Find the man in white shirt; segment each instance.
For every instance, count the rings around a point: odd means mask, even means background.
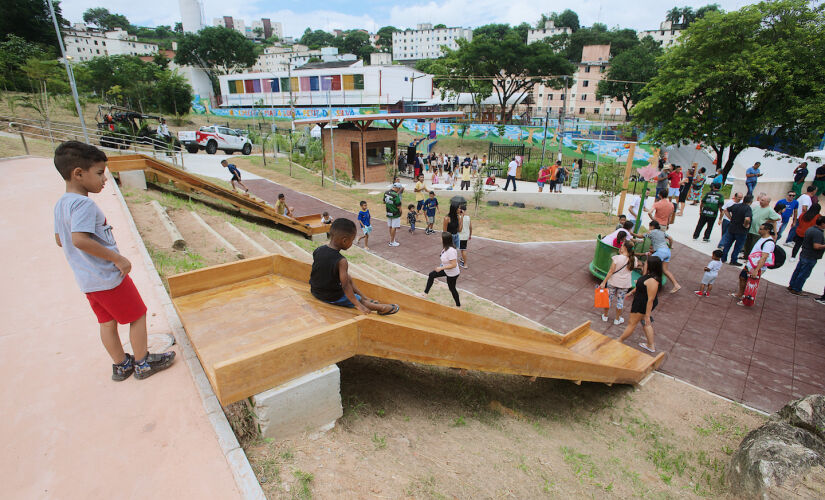
[[[160,123],[157,130],[157,133],[167,139],[170,137],[170,133],[168,127],[164,118],[161,118]]]
[[[638,195],[632,195],[629,201],[629,204],[627,210],[628,211],[627,220],[635,224],[636,220],[638,219],[641,200],[641,197]]]
[[[759,234],[760,238],[753,247],[739,276],[739,294],[733,293],[730,295],[739,300],[736,305],[745,306],[742,300],[747,283],[748,277],[759,278],[769,261],[773,266],[773,254],[775,250],[775,244],[774,240],[775,234],[773,223],[764,223],[759,228]]]
[[[743,197],[741,193],[734,193],[731,199],[727,200],[723,205],[720,210],[721,216],[718,220],[718,223],[721,227],[721,233],[723,237],[726,232],[730,222],[730,218],[726,214],[727,209],[733,205],[741,202]]]
[[[815,196],[816,186],[810,185],[807,189],[805,194],[803,194],[797,199],[799,206],[799,214],[797,218],[797,222],[813,203]],[[796,232],[796,225],[794,225],[789,232],[786,240],[783,246],[789,247],[793,247],[793,238]]]
[[[513,183],[513,191],[516,192],[516,178],[515,178],[518,166],[517,160],[513,157],[511,161],[508,165],[507,176],[506,185],[505,183],[504,191],[506,191],[509,186],[511,179]]]

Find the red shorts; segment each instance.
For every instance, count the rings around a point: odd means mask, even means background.
[[[139,319],[147,312],[147,308],[128,274],[119,285],[113,289],[87,293],[85,293],[93,311],[97,317],[99,323],[105,323],[115,320],[120,324],[129,324]]]

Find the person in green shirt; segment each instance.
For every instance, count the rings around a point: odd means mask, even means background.
[[[746,242],[745,247],[745,256],[749,255],[754,245],[760,239],[759,228],[765,223],[770,224],[773,228],[772,234],[776,234],[777,229],[776,224],[781,217],[770,205],[771,197],[763,194],[759,198],[758,203],[759,207],[752,207],[752,220]]]
[[[401,214],[401,206],[402,202],[400,192],[403,186],[397,182],[392,185],[391,189],[384,193],[384,201],[386,208],[386,212],[390,236],[389,246],[394,247],[401,245],[396,240],[396,234],[397,230],[400,226]]]
[[[720,192],[720,184],[714,182],[711,185],[711,190],[701,199],[700,210],[700,216],[693,234],[693,239],[697,240],[704,225],[706,225],[703,238],[703,242],[708,242],[717,216],[718,216],[719,210],[725,202],[724,197]]]

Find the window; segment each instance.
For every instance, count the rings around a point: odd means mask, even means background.
[[[389,155],[394,155],[395,142],[391,141],[385,142],[367,143],[365,147],[366,151],[366,160],[367,166],[374,166],[385,165],[384,156]]]
[[[588,87],[589,85],[589,81],[585,80],[582,82],[582,86],[584,87]]]
[[[103,40],[102,45],[105,46],[106,44],[105,40],[104,42]]]
[[[565,95],[563,94],[561,94],[560,97],[561,100],[564,100],[565,99]]]
[[[590,71],[590,66],[585,66],[585,73],[589,73]]]
[[[605,65],[604,67],[603,65],[600,69],[600,73],[604,73],[606,69]]]
[[[581,100],[587,100],[587,96],[586,94],[582,94],[581,96]]]
[[[553,100],[553,96],[554,95],[550,94],[547,96],[547,100]]]
[[[598,114],[600,113],[600,109],[598,108],[594,108],[594,111],[593,109],[594,114]]]
[[[585,112],[585,108],[579,108],[579,114],[584,114]]]
[[[94,42],[94,45],[98,45],[98,41],[96,39]]]

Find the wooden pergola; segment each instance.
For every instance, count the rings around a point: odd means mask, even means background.
[[[363,114],[343,116],[331,116],[319,118],[312,118],[296,120],[292,123],[296,125],[317,125],[322,128],[334,121],[338,123],[347,122],[353,123],[360,132],[359,163],[362,181],[366,178],[366,153],[364,145],[364,132],[371,126],[372,122],[378,120],[385,121],[396,131],[396,155],[397,153],[397,131],[404,120],[411,119],[416,119],[435,120],[443,118],[459,118],[464,117],[464,112],[455,111],[457,112],[431,112],[409,113],[389,113]]]

